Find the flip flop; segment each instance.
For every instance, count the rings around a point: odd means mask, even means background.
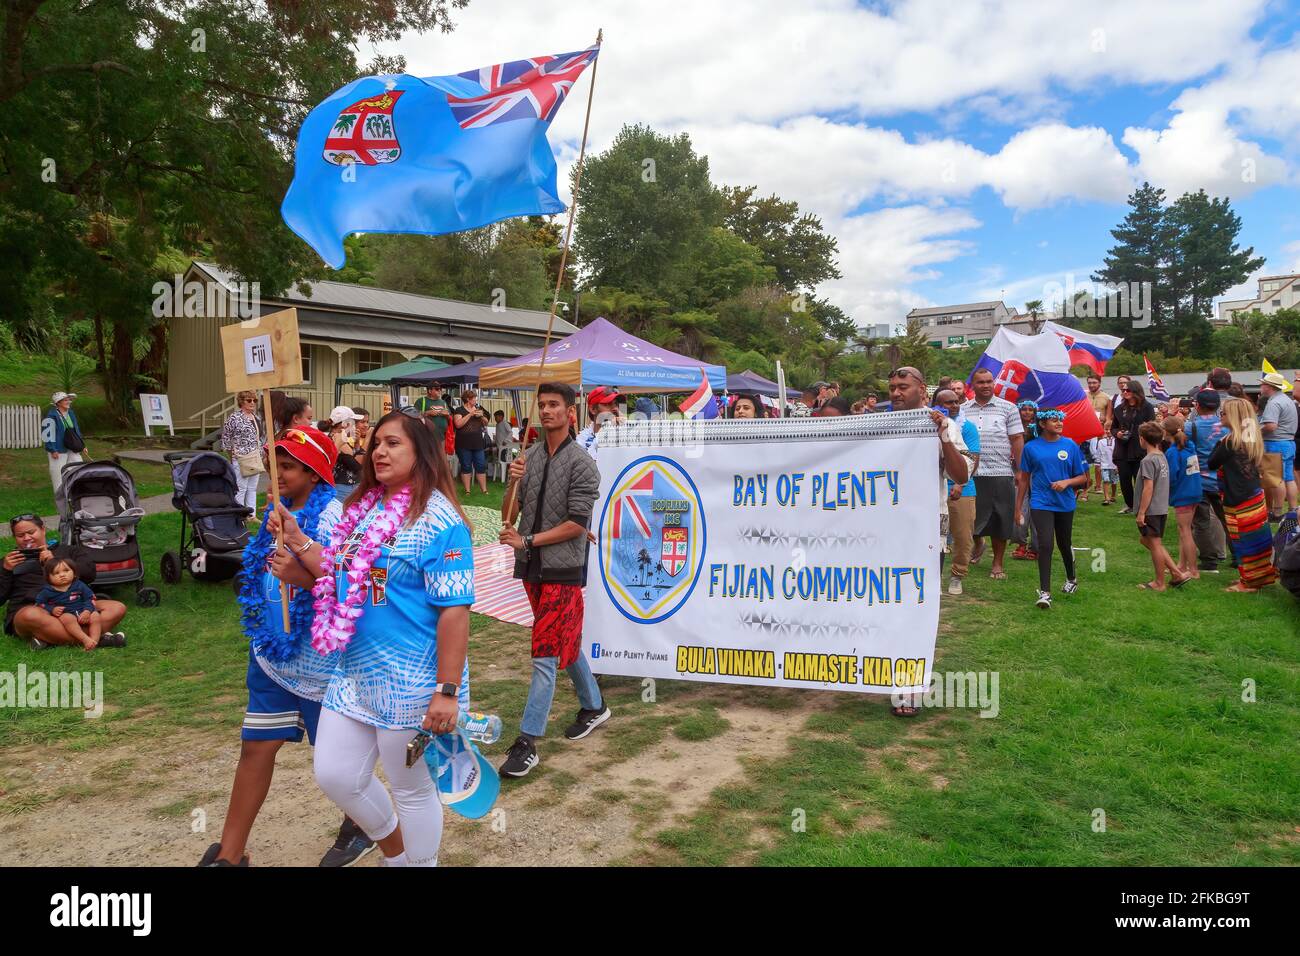
[[[903,706],[891,707],[891,714],[896,717],[903,718],[909,718],[916,717],[919,709],[911,705],[901,705]]]
[[[1177,580],[1173,580],[1171,577],[1171,586],[1174,588],[1179,588],[1185,585],[1193,578],[1189,575]]]
[[[1150,582],[1145,582],[1138,585],[1137,587],[1142,590],[1155,591],[1161,590],[1157,588]]]
[[[991,571],[989,577],[994,580],[1007,580],[1007,575],[1005,571],[1001,570],[999,571]]]

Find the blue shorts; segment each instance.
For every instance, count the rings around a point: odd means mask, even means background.
[[[240,738],[247,741],[266,740],[285,740],[301,743],[305,732],[310,742],[314,744],[321,707],[321,703],[304,698],[285,689],[271,679],[250,653],[246,682],[249,694],[249,698]]]
[[[1293,481],[1295,477],[1294,472],[1294,467],[1296,451],[1296,443],[1292,440],[1273,440],[1265,439],[1264,445],[1266,453],[1282,455],[1282,480],[1288,482]]]
[[[486,453],[484,449],[473,450],[467,449],[457,449],[457,455],[459,459],[461,473],[466,474],[470,473],[481,474],[487,474]]]

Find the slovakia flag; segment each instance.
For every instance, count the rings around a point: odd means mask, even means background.
[[[1122,342],[1122,338],[1108,335],[1087,333],[1065,327],[1049,321],[1044,323],[1044,331],[1058,336],[1066,347],[1071,365],[1085,365],[1098,376],[1103,375],[1108,362]]]
[[[681,409],[683,415],[689,419],[713,419],[719,417],[719,406],[709,384],[707,377],[701,371],[701,383],[689,397],[682,402]]]
[[[1042,408],[1053,407],[1065,412],[1064,434],[1078,443],[1102,435],[1101,424],[1087,397],[1084,386],[1069,371],[1071,361],[1063,341],[1055,334],[1045,332],[1034,336],[1025,335],[1000,327],[973,371],[989,370],[994,376],[994,394],[1013,403],[1026,399],[1034,400]]]

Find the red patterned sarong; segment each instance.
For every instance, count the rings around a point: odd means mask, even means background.
[[[532,658],[558,657],[558,668],[566,668],[574,663],[580,653],[584,606],[582,587],[575,584],[541,583],[524,581],[523,585],[535,617],[532,632]]]

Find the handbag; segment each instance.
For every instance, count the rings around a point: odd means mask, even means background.
[[[243,454],[234,456],[241,477],[249,477],[263,473],[265,470],[260,449]]]

